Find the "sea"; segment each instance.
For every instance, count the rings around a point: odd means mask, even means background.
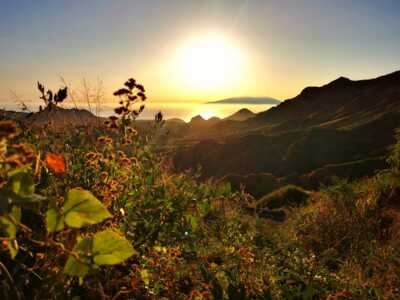
[[[225,118],[244,108],[248,109],[255,113],[266,111],[275,105],[256,104],[258,105],[250,104],[214,104],[194,103],[188,102],[189,103],[158,102],[152,103],[148,102],[141,116],[144,119],[152,119],[157,113],[161,111],[165,119],[179,118],[187,122],[193,117],[199,115],[206,119],[208,119],[212,117]],[[111,107],[104,106],[99,114],[104,116],[109,115],[114,111]]]
[[[199,115],[206,119],[208,119],[212,117],[225,118],[244,108],[248,109],[255,113],[266,111],[275,105],[257,104],[220,104],[210,103],[210,104],[194,102],[146,102],[144,111],[140,115],[139,119],[153,119],[156,114],[161,111],[165,119],[171,119],[178,118],[183,120],[189,122],[192,117]],[[118,105],[104,104],[98,104],[92,103],[90,106],[84,103],[75,104],[69,103],[62,104],[61,107],[68,108],[76,107],[82,109],[86,109],[97,115],[104,117],[107,117],[114,114],[114,108]],[[4,103],[0,108],[1,109],[20,111],[21,109],[21,105],[14,103]],[[28,103],[28,111],[38,111],[39,104]]]

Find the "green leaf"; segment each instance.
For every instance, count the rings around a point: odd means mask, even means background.
[[[154,183],[154,177],[152,175],[148,175],[150,176],[147,176],[145,181],[147,186],[152,186]]]
[[[65,222],[68,226],[76,228],[80,228],[84,226],[96,224],[106,219],[111,217],[111,215],[99,200],[95,197],[88,191],[80,189],[70,189],[66,194],[66,201],[64,205],[64,210]]]
[[[134,254],[135,252],[129,241],[115,232],[107,229],[106,231],[100,232],[94,235],[94,237],[86,237],[78,241],[73,250],[73,251],[78,257],[78,258],[73,255],[70,255],[64,268],[64,273],[73,276],[84,277],[89,271],[92,266],[97,265],[114,265],[122,262]]]
[[[48,209],[46,213],[46,219],[47,229],[48,233],[51,233],[59,231],[63,229],[64,227],[64,217],[60,212],[58,208],[55,200],[51,200],[53,201],[50,201]]]
[[[17,195],[24,198],[32,196],[34,194],[35,188],[33,177],[25,171],[21,171],[21,172],[14,173],[16,172],[11,173],[11,174],[8,185],[10,190]]]
[[[23,205],[31,203],[40,202],[47,199],[39,195],[35,194],[35,187],[34,180],[32,176],[29,172],[30,165],[25,166],[11,171],[7,174],[9,178],[7,184],[0,192],[0,213],[8,213],[13,205]]]
[[[93,241],[91,237],[86,237],[79,240],[75,246],[73,252],[78,255],[79,259],[72,255],[70,255],[68,259],[64,268],[64,273],[68,275],[73,276],[84,277],[89,271],[91,267],[91,259],[90,259]]]
[[[17,242],[15,238],[16,238],[17,230],[18,228],[16,223],[21,221],[21,208],[17,207],[18,206],[13,206],[10,213],[4,216],[0,216],[0,227],[2,235],[4,234],[7,237],[12,239],[7,242],[7,246],[10,252],[11,257],[13,258],[17,255],[19,247]]]
[[[193,230],[196,230],[198,226],[198,218],[190,214],[185,214],[184,216],[186,220],[190,225]]]
[[[16,237],[17,230],[17,226],[16,222],[20,222],[21,218],[21,208],[17,207],[18,206],[13,206],[10,213],[8,215],[0,217],[0,218],[2,225],[6,228],[2,231],[9,237]]]
[[[99,265],[111,265],[118,264],[122,262],[132,256],[135,252],[130,242],[123,237],[116,233],[110,230],[105,231],[95,234],[93,241],[93,246],[94,262]]]

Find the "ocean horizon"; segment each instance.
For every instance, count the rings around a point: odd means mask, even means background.
[[[194,116],[201,115],[204,119],[208,119],[212,117],[225,118],[244,108],[248,109],[255,113],[265,111],[276,105],[258,104],[212,104],[189,102],[146,102],[144,110],[138,119],[153,119],[156,114],[161,111],[165,119],[179,118],[187,122]],[[75,105],[70,102],[60,106],[64,108],[73,108],[86,109],[90,111],[94,114],[103,117],[107,117],[114,114],[114,109],[118,104],[113,105],[108,103],[106,104],[94,105],[96,104],[89,105],[81,103]],[[0,109],[12,110],[17,111],[22,111],[22,106],[15,103],[6,103],[1,105],[0,104]],[[27,111],[31,111],[34,112],[39,110],[39,103],[35,104],[27,103]]]

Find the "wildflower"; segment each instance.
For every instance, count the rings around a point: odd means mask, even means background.
[[[118,127],[116,123],[111,123],[109,127],[111,129],[118,129]]]
[[[128,98],[130,101],[134,101],[139,97],[135,96],[128,96]]]
[[[97,138],[97,142],[101,143],[105,143],[107,139],[107,137],[103,136]]]
[[[128,87],[129,89],[133,89],[135,87],[136,83],[136,81],[132,78],[130,78],[124,85]]]
[[[128,166],[132,163],[131,162],[129,158],[125,157],[120,160],[121,164],[121,165]]]
[[[45,157],[45,161],[47,165],[47,166],[53,173],[57,175],[62,175],[64,172],[65,174],[66,167],[65,160],[64,156],[51,153],[47,153]]]
[[[23,164],[23,158],[19,155],[15,154],[6,158],[5,162],[11,166],[16,168],[17,167],[21,167]]]
[[[103,182],[104,181],[108,178],[108,173],[107,172],[104,172],[100,173],[100,178]]]
[[[128,134],[135,136],[137,135],[137,131],[133,128],[131,127],[127,127],[126,130]]]
[[[32,146],[28,144],[24,143],[20,143],[22,144],[17,144],[13,145],[13,148],[19,151],[29,160],[33,159],[35,156],[35,152]]]
[[[130,91],[129,90],[125,88],[122,88],[120,89],[115,92],[114,91],[114,96],[120,96],[130,93]]]
[[[136,88],[142,92],[143,94],[145,91],[145,90],[143,86],[144,85],[138,84],[137,83]]]
[[[86,158],[90,160],[92,160],[96,158],[97,157],[97,153],[93,152],[89,152],[86,154]]]
[[[139,164],[140,164],[138,159],[135,157],[130,157],[130,160],[132,164],[139,166]]]
[[[4,240],[3,239],[2,244],[3,249],[7,249],[9,243],[8,240]]]

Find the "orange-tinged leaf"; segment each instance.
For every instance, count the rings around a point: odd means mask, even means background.
[[[45,161],[47,166],[53,173],[57,175],[61,175],[65,173],[66,167],[65,159],[64,156],[51,153],[47,153],[45,157]]]

